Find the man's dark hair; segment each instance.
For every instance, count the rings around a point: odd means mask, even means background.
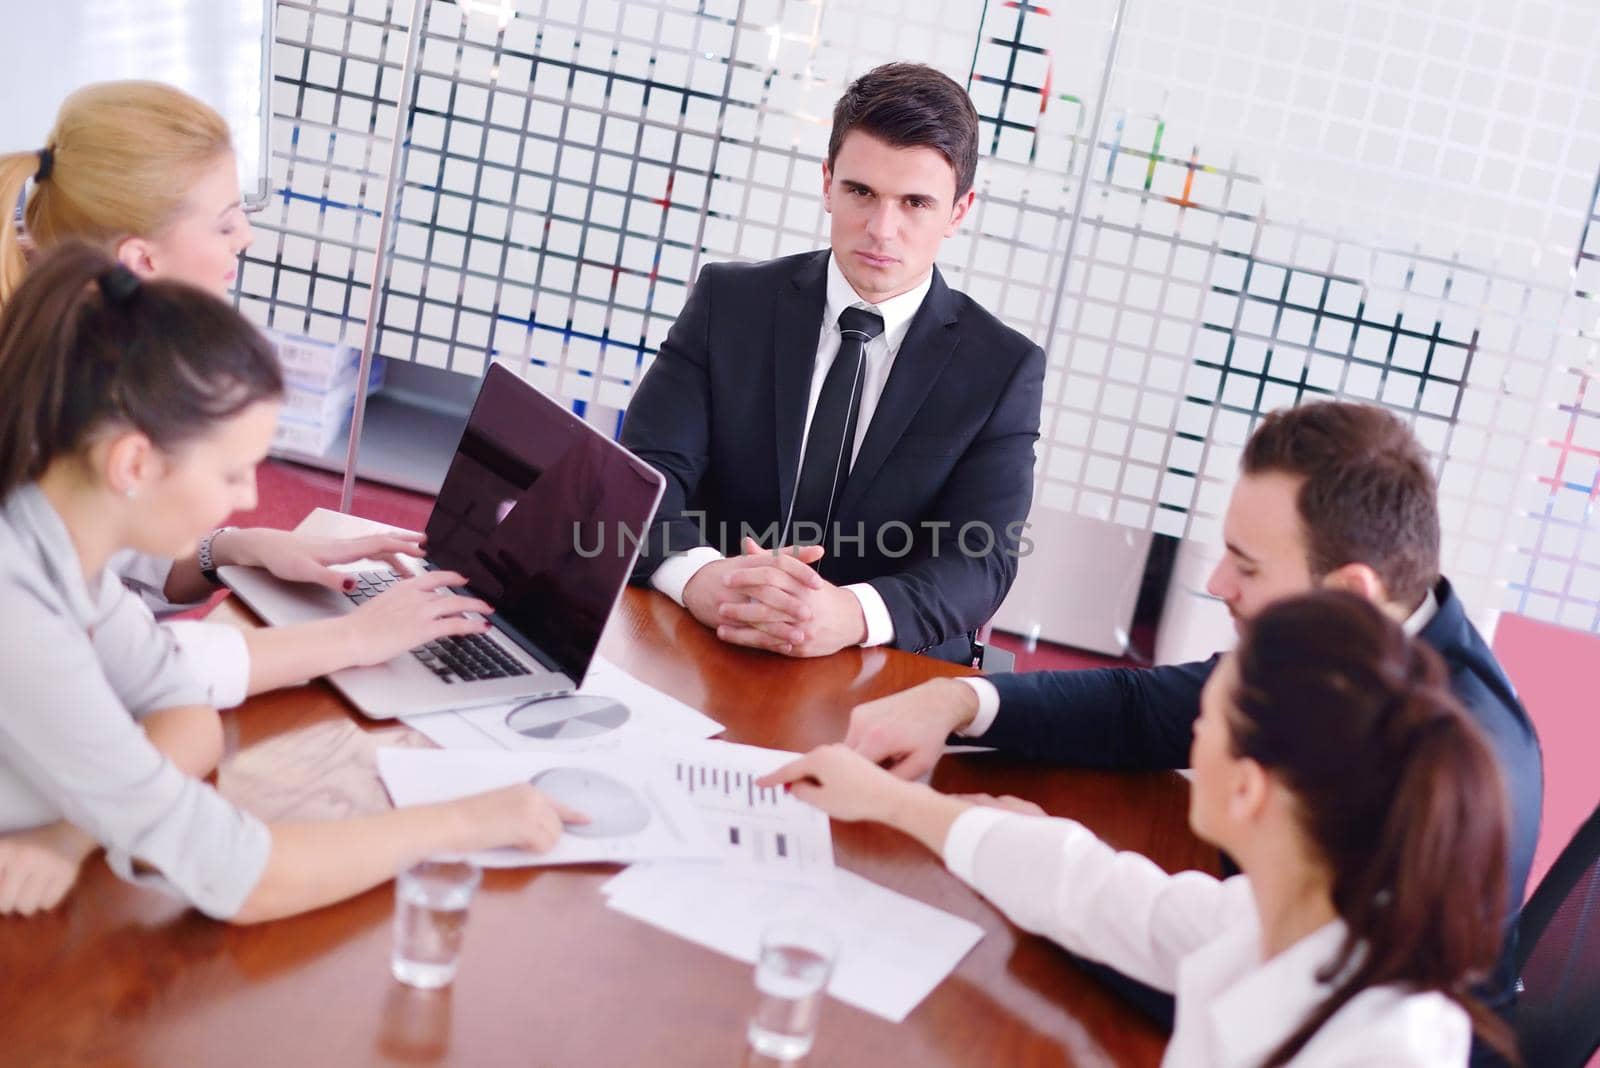
[[[1392,602],[1407,606],[1418,605],[1438,579],[1440,538],[1436,487],[1426,453],[1403,421],[1378,406],[1345,402],[1319,402],[1267,414],[1245,446],[1241,466],[1246,475],[1280,472],[1303,479],[1296,502],[1306,544],[1309,570],[1319,578],[1348,563],[1364,563],[1378,573]]]
[[[922,64],[890,63],[875,68],[853,81],[835,105],[828,149],[828,165],[833,166],[846,135],[857,128],[895,147],[929,147],[940,153],[954,170],[957,200],[972,188],[977,160],[978,115],[966,91],[955,81],[931,67]]]

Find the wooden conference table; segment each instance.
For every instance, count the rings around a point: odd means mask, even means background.
[[[122,884],[96,857],[66,905],[44,918],[0,918],[0,1064],[185,1066],[430,1064],[587,1066],[724,1065],[759,1062],[744,1049],[744,1025],[754,999],[750,968],[606,909],[598,889],[613,866],[490,872],[473,906],[461,968],[453,989],[426,995],[389,979],[391,885],[305,916],[240,929],[210,921],[168,897]],[[1152,1065],[1161,1057],[1163,1038],[1047,943],[1017,930],[910,840],[876,825],[834,824],[837,861],[872,880],[979,923],[987,934],[956,970],[898,1027],[832,999],[824,1008],[810,1065]],[[727,740],[799,750],[841,738],[851,705],[957,669],[889,650],[854,650],[816,661],[794,661],[728,648],[661,595],[630,589],[602,644],[606,655],[637,676],[724,722]],[[225,718],[230,746],[218,778],[221,792],[267,819],[331,818],[381,809],[389,804],[373,769],[378,746],[432,744],[402,725],[367,723],[322,683],[257,698]],[[1080,820],[1118,846],[1142,851],[1170,869],[1216,866],[1216,855],[1185,827],[1186,782],[1175,773],[1117,774],[1047,771],[976,753],[944,759],[933,780],[943,790],[1018,794]],[[243,621],[247,613],[225,603],[218,615]]]

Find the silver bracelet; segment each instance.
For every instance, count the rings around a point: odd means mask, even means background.
[[[203,578],[213,585],[220,586],[222,583],[217,573],[216,566],[213,555],[213,543],[215,538],[224,533],[239,529],[233,526],[225,526],[216,529],[207,534],[200,542],[197,555],[200,572]]]

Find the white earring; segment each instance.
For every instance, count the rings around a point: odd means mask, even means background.
[[[130,500],[137,498],[137,488],[130,486],[125,491],[125,497]]]

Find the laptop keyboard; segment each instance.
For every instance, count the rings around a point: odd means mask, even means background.
[[[398,574],[391,570],[355,572],[356,588],[345,593],[346,598],[358,605],[366,602],[402,580]]]
[[[441,638],[411,651],[413,656],[445,682],[450,683],[524,676],[532,673],[484,633]],[[347,598],[358,605],[366,602],[403,579],[391,570],[356,572],[356,589],[344,593]]]
[[[530,670],[519,663],[484,634],[445,637],[412,651],[413,655],[445,682],[472,681],[530,675]]]

